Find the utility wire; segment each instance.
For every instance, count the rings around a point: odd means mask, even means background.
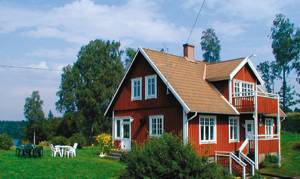
[[[34,67],[28,67],[20,66],[6,65],[1,65],[0,63],[0,67],[5,68],[21,69],[33,70],[37,70],[50,71],[57,71],[61,72],[63,70],[55,69],[42,68]]]
[[[198,12],[195,20],[190,32],[187,39],[186,43],[188,43],[192,34],[193,31],[196,25],[200,14],[204,6],[205,2],[205,0],[203,0],[203,1],[200,8]]]

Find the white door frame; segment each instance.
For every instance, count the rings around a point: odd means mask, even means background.
[[[254,139],[254,120],[245,120],[245,138]],[[252,130],[251,134],[252,133],[251,135],[253,136],[248,136],[248,128],[247,130],[248,124],[251,124],[252,128],[251,132]]]
[[[127,151],[131,150],[131,123],[133,120],[133,118],[131,117],[125,116],[123,117],[115,117],[114,120],[114,131],[114,136],[116,136],[117,124],[116,120],[120,120],[120,137],[115,137],[115,140],[120,140],[121,148],[123,150]],[[124,138],[124,125],[129,125],[129,136],[128,138]],[[127,120],[129,121],[124,121]]]

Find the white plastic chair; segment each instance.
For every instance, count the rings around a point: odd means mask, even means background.
[[[57,154],[61,155],[60,154],[60,149],[53,146],[53,144],[50,144],[51,154],[52,157],[56,157]]]
[[[74,143],[73,147],[70,147],[68,151],[67,152],[67,157],[71,157],[69,156],[73,157],[76,157],[76,151],[78,144],[79,143]]]

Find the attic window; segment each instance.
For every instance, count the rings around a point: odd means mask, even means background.
[[[142,79],[140,76],[139,78],[135,78],[131,80],[131,100],[133,101],[137,100],[141,100],[142,98],[142,93],[141,95],[142,87]]]
[[[237,80],[235,80],[234,83],[234,95],[235,97],[242,96],[252,96],[254,91],[254,83],[248,82]]]
[[[152,99],[157,97],[157,76],[155,75],[149,75],[151,76],[146,76],[145,79],[145,99]]]

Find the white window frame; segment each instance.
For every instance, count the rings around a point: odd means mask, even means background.
[[[114,123],[115,121],[114,125],[115,131],[114,130],[115,138],[116,139],[121,139],[122,137],[122,128],[121,130],[122,123],[122,119],[120,118],[115,118]],[[117,132],[117,121],[121,122],[120,123],[120,134],[118,137]]]
[[[272,139],[274,132],[274,119],[270,118],[266,118],[265,121],[265,133],[266,137],[270,138],[271,137]],[[267,121],[271,121],[272,125],[271,126],[267,125]],[[271,133],[269,134],[267,133],[268,131],[269,126],[271,129]]]
[[[233,80],[233,96],[236,97],[252,96],[254,94],[250,94],[253,93],[255,90],[255,83],[250,82],[241,80]],[[247,86],[248,85],[252,85],[252,89],[251,90],[253,91],[249,91],[243,92],[243,84]],[[238,84],[238,88],[239,90],[237,95],[236,88],[236,84]],[[246,87],[245,89],[247,89]]]
[[[145,79],[145,99],[156,99],[157,97],[157,75],[148,75],[150,76],[146,76]],[[148,95],[148,80],[150,79],[154,79],[154,94],[150,95]]]
[[[149,117],[149,136],[152,137],[157,137],[161,136],[164,132],[164,116],[162,115],[152,115],[150,116]],[[156,118],[161,118],[162,120],[161,129],[162,127],[162,133],[160,134],[153,134],[152,131],[152,119],[153,119]],[[157,126],[156,127],[157,129]]]
[[[200,115],[199,118],[199,144],[216,144],[217,142],[217,117],[214,115]],[[201,140],[201,118],[207,119],[205,118],[211,119],[211,117],[214,121],[214,139],[210,140]],[[209,135],[210,133],[210,126],[209,128]],[[205,136],[204,139],[206,138]],[[205,135],[205,132],[204,133]]]
[[[136,78],[132,78],[131,81],[131,100],[134,101],[138,100],[142,100],[142,77],[138,77]],[[140,96],[134,96],[134,83],[135,81],[139,81],[140,83],[140,89],[139,87],[140,92]]]
[[[240,136],[240,122],[239,117],[235,116],[229,116],[228,121],[228,126],[229,134],[228,139],[229,137],[229,143],[235,142],[239,142]],[[231,129],[230,129],[231,127],[230,120],[237,120],[237,139],[231,139]]]

